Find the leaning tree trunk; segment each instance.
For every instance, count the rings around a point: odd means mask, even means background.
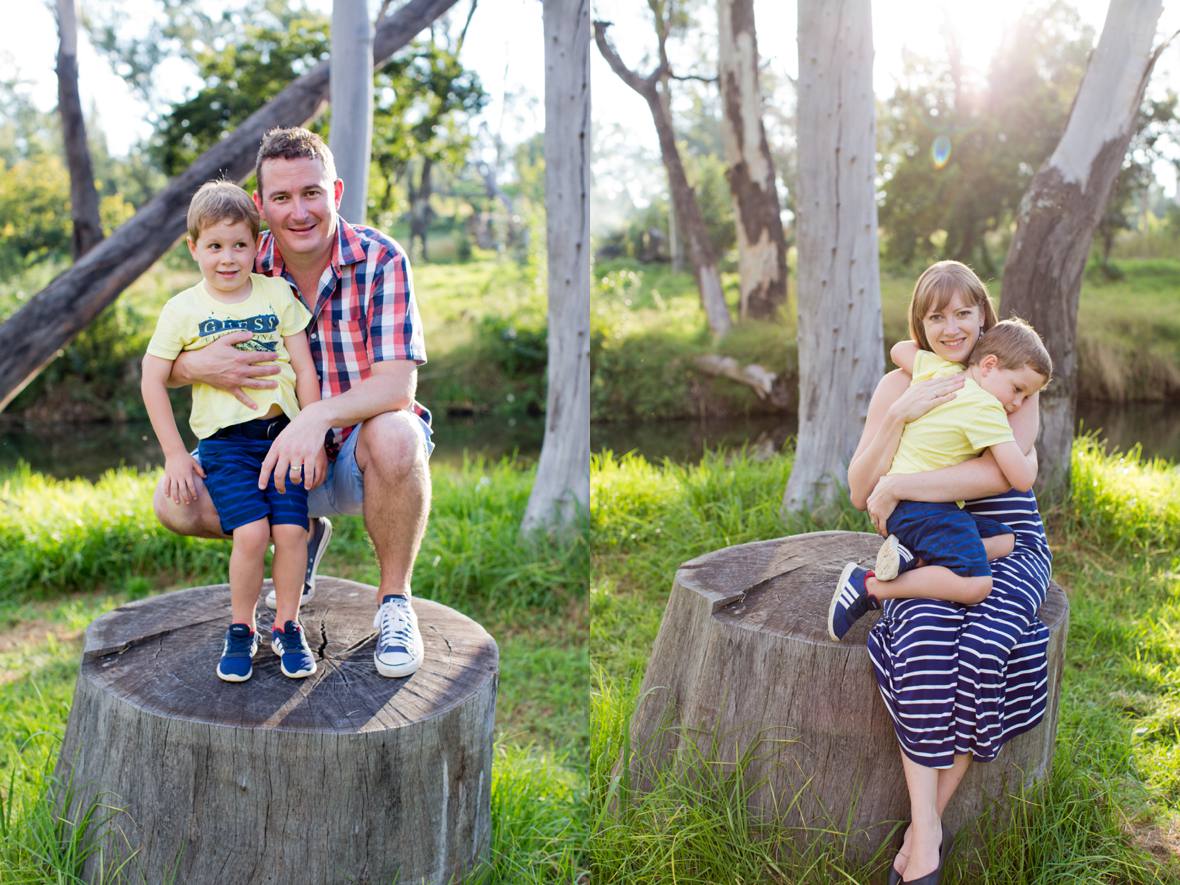
[[[718,0],[719,40],[719,81],[723,105],[722,124],[727,164],[727,176],[735,212],[741,295],[739,316],[773,319],[779,307],[787,302],[787,274],[786,245],[776,187],[776,176],[763,124],[753,0]]]
[[[1015,234],[1004,269],[1001,308],[1003,316],[1018,316],[1028,321],[1041,333],[1054,364],[1054,379],[1040,396],[1041,430],[1039,442],[1040,492],[1058,497],[1067,492],[1077,390],[1076,322],[1082,275],[1095,229],[1101,218],[1131,138],[1148,78],[1162,46],[1152,52],[1152,41],[1161,9],[1161,0],[1112,0],[1100,40],[1087,68],[1064,133],[1053,154],[1038,171],[1022,201]]]
[[[872,84],[872,42],[870,0],[801,0],[798,9],[799,76],[798,81],[798,246],[797,295],[799,374],[799,431],[794,464],[782,505],[788,511],[831,501],[843,493],[848,463],[865,420],[869,401],[883,368],[883,352],[875,193],[875,120]]]
[[[202,183],[217,176],[242,181],[252,172],[260,138],[270,128],[300,125],[313,117],[326,97],[329,84],[329,62],[324,62],[283,89],[279,94],[201,156],[115,232],[37,294],[0,327],[0,407],[1,411],[77,333],[172,246],[185,229],[185,214],[189,200]],[[374,65],[385,60],[457,1],[453,0],[411,0],[377,27],[374,43]]]
[[[544,6],[546,68],[545,155],[549,316],[548,321],[548,385],[545,434],[536,477],[521,528],[525,533],[541,528],[565,528],[576,524],[589,508],[589,379],[590,231],[588,183],[590,137],[589,0],[550,0]]]
[[[92,165],[78,88],[76,0],[57,0],[56,8],[60,43],[57,64],[58,104],[70,182],[70,195],[73,230],[72,253],[74,260],[78,259],[101,241],[103,237],[99,209],[99,200],[94,181]]]
[[[601,53],[613,71],[647,102],[656,128],[662,159],[668,176],[671,196],[679,234],[684,240],[710,330],[717,338],[727,333],[732,325],[721,286],[718,265],[694,191],[688,181],[676,142],[674,128],[668,104],[658,86],[664,72],[661,67],[646,77],[641,77],[626,67],[606,36],[607,23],[599,21],[594,24],[595,41]]]
[[[334,0],[332,9],[330,73],[331,118],[330,147],[334,157],[338,176],[345,184],[339,212],[347,220],[358,224],[365,222],[372,134],[373,76],[373,29],[365,0]]]

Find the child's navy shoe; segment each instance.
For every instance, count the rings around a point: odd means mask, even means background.
[[[275,628],[272,632],[272,649],[280,658],[281,670],[285,676],[296,679],[308,677],[316,672],[317,667],[301,626],[295,621],[287,620],[282,630]]]
[[[851,562],[845,566],[838,582],[829,607],[828,620],[828,631],[831,638],[839,641],[858,619],[869,610],[879,608],[879,604],[867,593],[866,580],[873,573]]]
[[[879,549],[874,570],[874,576],[881,581],[892,581],[900,574],[916,567],[918,561],[916,556],[898,541],[897,536],[890,534]]]
[[[236,623],[231,625],[227,631],[221,657],[217,669],[217,676],[225,682],[244,682],[252,677],[252,659],[257,650],[258,644],[257,633],[244,623]]]

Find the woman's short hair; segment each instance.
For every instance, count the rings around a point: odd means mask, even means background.
[[[1024,320],[1014,317],[999,322],[980,336],[968,359],[968,365],[977,365],[985,356],[996,355],[1000,369],[1017,370],[1029,367],[1048,381],[1052,375],[1052,360],[1040,337],[1033,327]]]
[[[249,227],[254,238],[257,239],[260,227],[260,214],[250,195],[236,183],[225,180],[213,180],[205,183],[197,190],[190,202],[186,220],[189,238],[195,242],[204,228],[225,221],[232,223],[245,222]]]
[[[961,294],[973,305],[980,309],[982,320],[981,331],[987,331],[999,321],[985,285],[971,269],[961,262],[950,260],[944,260],[931,265],[920,276],[915,285],[910,305],[909,326],[911,337],[923,350],[932,350],[925,334],[922,320],[931,310],[944,308],[956,294]]]

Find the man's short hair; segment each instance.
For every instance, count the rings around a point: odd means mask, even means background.
[[[191,199],[186,218],[189,238],[195,242],[204,228],[223,221],[231,223],[244,222],[248,225],[254,238],[258,237],[260,226],[259,212],[249,194],[236,183],[225,180],[212,180],[203,184]]]
[[[263,161],[271,159],[320,159],[330,181],[335,181],[337,176],[333,156],[328,146],[320,136],[303,127],[271,129],[263,136],[256,159],[255,172],[258,193],[264,198],[262,171]]]
[[[1049,381],[1052,375],[1052,361],[1039,335],[1030,324],[1020,318],[1011,318],[999,322],[980,336],[968,359],[968,365],[976,365],[989,355],[995,355],[1001,369],[1018,370],[1028,367]]]

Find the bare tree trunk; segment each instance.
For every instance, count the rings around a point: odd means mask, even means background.
[[[70,194],[73,229],[72,254],[75,261],[103,239],[99,208],[99,200],[94,181],[92,164],[78,89],[76,0],[56,0],[56,11],[59,34],[59,49],[57,61],[58,107],[61,120],[66,158],[70,179]]]
[[[676,142],[670,110],[658,87],[659,82],[664,73],[663,64],[647,77],[641,77],[627,68],[606,37],[607,22],[594,22],[595,41],[602,55],[616,74],[645,100],[651,113],[657,132],[663,162],[668,175],[671,195],[680,235],[684,238],[708,324],[713,335],[719,337],[729,332],[731,320],[721,287],[717,260],[708,237],[702,214],[686,175]]]
[[[798,243],[797,300],[800,379],[799,428],[795,459],[783,502],[785,512],[831,501],[844,492],[847,466],[866,417],[869,400],[883,369],[883,352],[875,193],[875,113],[872,86],[872,37],[870,0],[800,0],[798,11],[799,76],[798,81]]]
[[[365,0],[334,0],[332,8],[330,74],[331,118],[330,145],[336,164],[338,176],[345,184],[339,212],[347,221],[364,224],[366,214],[372,131],[373,81],[373,29]]]
[[[1081,279],[1095,229],[1100,221],[1131,138],[1148,78],[1163,45],[1152,52],[1152,41],[1161,9],[1161,0],[1112,0],[1102,33],[1077,95],[1064,133],[1053,154],[1038,171],[1022,201],[1015,234],[1004,269],[1001,308],[1004,316],[1019,316],[1033,324],[1043,338],[1054,363],[1054,379],[1040,396],[1039,492],[1061,497],[1068,489],[1077,387],[1076,325]]]
[[[430,200],[432,193],[432,168],[433,162],[430,157],[423,157],[418,184],[413,183],[413,168],[408,170],[410,201],[410,252],[417,255],[423,261],[429,260],[427,239],[429,223],[431,219]],[[417,240],[420,245],[420,251],[414,253],[414,244]]]
[[[589,313],[590,296],[589,155],[590,145],[589,0],[546,0],[543,13],[546,63],[545,92],[545,133],[548,282],[548,384],[545,435],[537,473],[522,525],[522,532],[573,527],[589,512]]]
[[[734,206],[737,234],[741,296],[739,316],[773,319],[779,307],[787,302],[787,272],[786,247],[777,192],[775,171],[763,124],[753,0],[717,0],[719,27],[719,81],[723,105],[722,128],[726,151],[728,181]]]
[[[162,255],[184,233],[186,208],[191,197],[203,182],[219,175],[240,181],[250,175],[262,135],[271,128],[301,125],[314,116],[326,98],[329,85],[329,65],[326,61],[296,80],[200,157],[116,231],[36,295],[0,326],[0,410],[4,409],[58,351]],[[377,26],[374,44],[374,64],[381,63],[454,4],[457,0],[411,0]]]

